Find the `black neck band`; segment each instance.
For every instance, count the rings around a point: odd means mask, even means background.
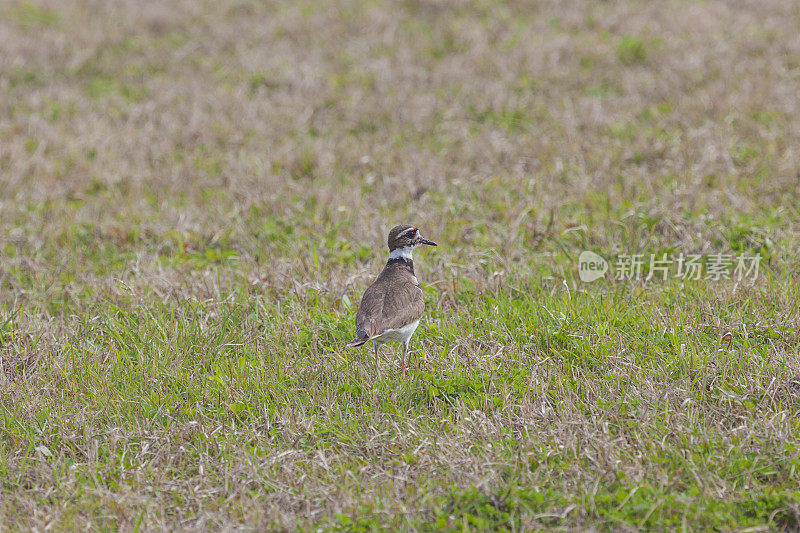
[[[400,257],[396,257],[388,260],[387,265],[395,264],[398,263],[406,265],[409,269],[412,274],[414,274],[413,260],[408,258]]]

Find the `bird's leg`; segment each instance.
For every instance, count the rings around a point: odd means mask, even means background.
[[[375,369],[376,375],[380,380],[381,376],[381,373],[379,361],[379,353],[381,344],[373,341],[374,352],[375,356]]]
[[[403,346],[401,358],[401,370],[404,374],[405,372],[405,361],[408,350],[409,343],[404,341]]]

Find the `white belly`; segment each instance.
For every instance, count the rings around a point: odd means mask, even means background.
[[[407,344],[415,331],[419,324],[419,320],[418,320],[407,325],[397,329],[388,330],[380,335],[373,338],[373,342],[380,344],[391,341],[395,341]]]

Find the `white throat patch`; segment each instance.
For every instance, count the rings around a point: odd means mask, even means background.
[[[413,250],[418,246],[408,246],[406,247],[398,248],[390,252],[389,256],[389,260],[399,258],[413,260]]]

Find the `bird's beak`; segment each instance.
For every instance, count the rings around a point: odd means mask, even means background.
[[[422,244],[433,246],[437,246],[439,245],[435,242],[421,237],[419,242]]]

